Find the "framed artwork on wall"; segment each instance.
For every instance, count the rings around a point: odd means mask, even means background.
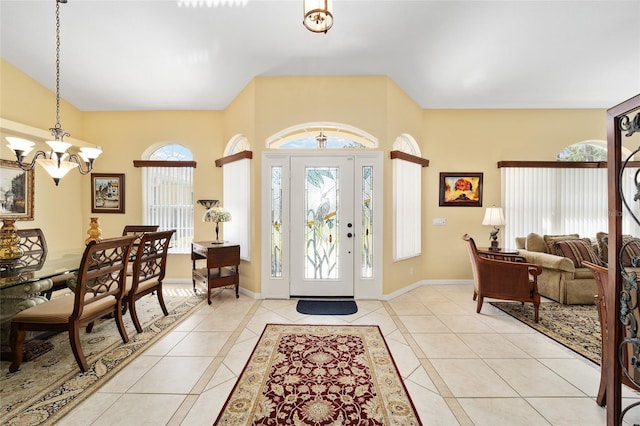
[[[23,220],[34,220],[34,170],[24,171],[14,161],[0,160],[0,220],[4,219]]]
[[[91,173],[91,179],[92,213],[125,213],[125,175],[112,173]]]
[[[439,197],[439,206],[448,206],[457,207],[461,206],[468,207],[482,207],[482,197],[483,173],[452,173],[440,172]]]

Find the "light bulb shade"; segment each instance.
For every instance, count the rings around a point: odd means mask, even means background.
[[[304,15],[303,22],[304,26],[311,31],[318,33],[322,32],[326,33],[333,25],[333,0],[303,0]]]
[[[72,144],[67,142],[59,141],[47,141],[46,143],[49,145],[53,152],[58,153],[64,153]]]
[[[209,209],[204,213],[202,220],[204,222],[231,222],[231,216],[229,212],[222,207],[216,206]]]
[[[81,147],[80,150],[79,154],[86,162],[87,160],[88,159],[93,159],[95,160],[102,152],[101,148]]]
[[[9,143],[6,145],[15,153],[16,150],[22,151],[22,155],[26,156],[33,149],[34,143],[25,139],[20,138],[16,137],[6,137],[6,139]]]
[[[49,159],[38,159],[37,163],[41,165],[54,180],[63,178],[67,173],[78,166],[78,164],[66,161],[60,161],[59,166],[57,160]]]
[[[501,226],[505,224],[505,221],[502,208],[492,207],[486,209],[485,215],[483,220],[482,225],[495,226]]]

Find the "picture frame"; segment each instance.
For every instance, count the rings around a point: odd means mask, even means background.
[[[125,213],[125,175],[114,173],[91,173],[91,193],[92,213]]]
[[[456,173],[440,172],[439,197],[439,206],[448,207],[482,207],[483,173],[476,173],[462,172]]]
[[[21,169],[15,161],[0,160],[0,220],[8,219],[17,220],[34,220],[34,170],[25,171]]]

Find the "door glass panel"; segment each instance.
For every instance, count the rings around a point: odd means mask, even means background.
[[[282,278],[282,257],[281,255],[282,245],[282,168],[278,166],[271,169],[271,278]]]
[[[362,243],[363,247],[362,252],[361,273],[363,278],[373,278],[373,233],[373,210],[372,206],[373,198],[373,167],[369,166],[362,167]]]
[[[339,179],[339,167],[305,167],[305,186],[304,203],[306,222],[304,232],[305,254],[304,275],[305,279],[339,279],[339,268],[338,231],[339,219],[336,213],[338,211],[339,193],[338,183]]]

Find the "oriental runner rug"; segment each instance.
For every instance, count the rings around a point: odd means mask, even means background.
[[[89,396],[110,378],[202,305],[206,299],[203,294],[194,295],[193,290],[186,286],[166,285],[163,293],[169,314],[165,318],[155,295],[149,295],[138,300],[136,307],[143,329],[142,333],[137,334],[127,311],[124,320],[130,342],[123,344],[114,319],[104,319],[96,322],[91,333],[81,330],[81,344],[89,365],[89,371],[81,373],[71,350],[68,335],[65,331],[50,338],[54,349],[28,362],[23,362],[16,373],[8,373],[9,361],[1,361],[2,371],[0,375],[0,425],[30,425],[53,424]]]
[[[566,305],[555,302],[544,302],[539,305],[539,323],[535,323],[533,305],[529,303],[523,304],[516,302],[489,302],[494,306],[561,344],[599,365],[601,361],[601,334],[599,318],[595,305]]]
[[[214,425],[278,425],[282,424],[301,425],[422,425],[383,336],[378,326],[336,325],[287,325],[267,324],[253,352]]]

